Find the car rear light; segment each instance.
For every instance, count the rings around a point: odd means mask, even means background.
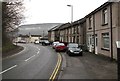
[[[65,48],[65,46],[58,46],[55,48]]]

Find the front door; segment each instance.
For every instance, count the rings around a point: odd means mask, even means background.
[[[96,34],[95,37],[95,54],[98,54],[98,38]]]
[[[89,52],[92,52],[92,35],[88,35],[88,44]]]

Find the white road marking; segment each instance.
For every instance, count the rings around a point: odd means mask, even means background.
[[[2,74],[18,66],[19,65],[15,65],[1,72],[0,73],[1,74]]]
[[[37,47],[38,50],[41,50],[39,49],[41,48]]]
[[[25,60],[26,61],[30,60],[32,58],[36,56],[34,55]]]
[[[39,54],[39,51],[36,53]]]
[[[39,47],[35,46],[32,46],[38,49],[39,50],[40,50]]]

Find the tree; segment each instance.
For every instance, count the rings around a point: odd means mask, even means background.
[[[22,14],[24,13],[22,13],[24,9],[23,5],[23,1],[21,0],[16,0],[14,1],[8,0],[5,2],[6,1],[2,2],[2,39],[3,43],[2,41],[3,46],[7,44],[9,42],[11,42],[9,37],[8,37],[6,32],[14,31],[14,29],[15,29],[20,25],[22,20],[24,17]]]

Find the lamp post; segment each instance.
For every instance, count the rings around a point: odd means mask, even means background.
[[[71,7],[71,30],[70,30],[72,33],[72,28],[73,16],[73,5],[68,5],[66,6]],[[73,42],[72,39],[72,34],[70,34],[70,38],[69,42]]]
[[[66,6],[71,7],[71,24],[73,20],[73,5],[68,5]]]

